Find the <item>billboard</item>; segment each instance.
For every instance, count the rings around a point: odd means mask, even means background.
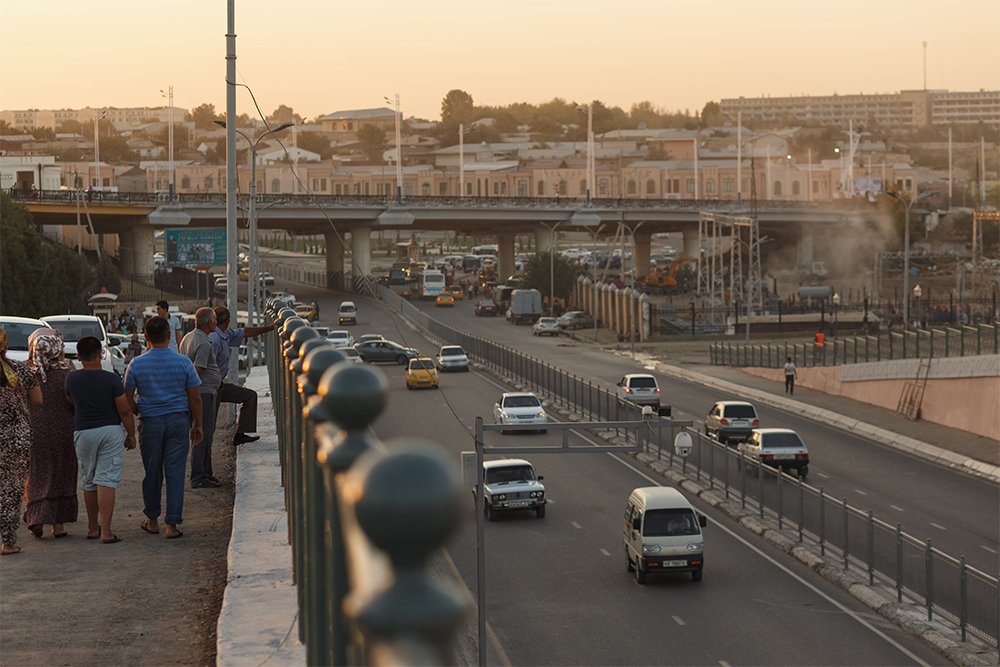
[[[199,267],[226,264],[226,231],[223,227],[210,229],[182,229],[165,231],[166,253],[166,262],[168,266]]]

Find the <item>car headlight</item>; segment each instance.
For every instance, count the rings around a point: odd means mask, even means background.
[[[506,500],[506,495],[504,494],[498,494],[494,496],[493,495],[494,500],[502,501]]]
[[[689,552],[694,552],[703,550],[703,543],[698,542],[687,543],[686,548]]]
[[[656,544],[651,545],[643,545],[643,555],[658,554],[661,550],[661,546]]]

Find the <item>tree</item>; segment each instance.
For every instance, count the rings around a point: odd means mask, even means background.
[[[725,115],[722,113],[720,104],[714,101],[708,101],[705,105],[702,112],[701,117],[703,127],[724,125],[727,120]]]
[[[84,291],[93,282],[94,273],[86,259],[67,246],[52,241],[39,234],[30,214],[25,207],[15,204],[6,193],[0,193],[0,217],[4,222],[0,229],[0,313],[36,318],[53,313],[87,313]]]
[[[4,136],[13,135],[21,135],[26,133],[24,131],[14,127],[9,124],[4,120],[0,120],[0,135]]]
[[[187,126],[175,122],[174,127],[174,138],[175,152],[181,146],[187,146],[189,142],[189,131]],[[151,138],[167,147],[169,143],[169,126],[165,125],[162,130],[151,137]]]
[[[647,151],[646,160],[649,161],[668,161],[672,159],[672,156],[670,152],[664,148],[662,144],[651,144]]]
[[[221,118],[216,114],[214,104],[204,103],[194,108],[186,115],[185,120],[194,122],[196,129],[207,130],[214,129],[213,122]]]
[[[268,121],[274,125],[279,125],[288,122],[292,122],[298,125],[303,124],[303,118],[294,112],[292,108],[282,104],[268,117]]]
[[[135,161],[137,157],[136,153],[129,147],[127,141],[124,137],[116,136],[107,137],[101,136],[99,144],[101,160],[110,163],[118,163],[131,161]]]
[[[447,93],[442,102],[441,111],[441,119],[442,123],[467,123],[474,120],[475,105],[472,96],[464,91],[457,89],[453,89]]]
[[[323,160],[329,159],[333,155],[330,139],[319,132],[299,132],[297,140],[299,148],[319,154]]]
[[[382,155],[387,145],[386,133],[383,129],[367,122],[359,128],[357,135],[364,153],[369,161],[382,161]],[[401,151],[401,147],[397,147],[397,151]]]
[[[54,141],[56,138],[56,133],[52,128],[44,127],[36,127],[32,129],[31,134],[36,140],[43,141]]]
[[[58,126],[56,130],[58,133],[77,134],[83,136],[83,124],[76,120],[63,120]]]
[[[555,297],[564,300],[569,298],[576,283],[578,275],[584,271],[583,267],[575,263],[558,253],[552,256],[547,252],[539,252],[529,257],[522,278],[522,284],[525,289],[536,289],[546,296],[550,295],[550,290],[554,287]],[[550,260],[554,271],[554,286],[550,279]]]

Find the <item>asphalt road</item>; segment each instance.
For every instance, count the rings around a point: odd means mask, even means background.
[[[711,519],[706,532],[706,567],[704,581],[695,583],[689,574],[666,574],[641,587],[626,571],[621,537],[625,502],[632,488],[665,483],[626,456],[594,454],[528,456],[544,479],[551,504],[543,520],[528,512],[508,514],[487,525],[487,622],[496,641],[490,645],[489,664],[715,665],[948,664],[943,657],[877,616],[843,592],[698,501],[694,505]],[[473,448],[472,428],[475,416],[489,417],[494,400],[506,388],[479,372],[444,374],[441,390],[406,391],[402,366],[382,365],[391,387],[388,411],[374,424],[375,431],[392,449],[394,439],[427,438],[441,444],[452,456]],[[465,586],[475,592],[476,572],[475,514],[471,492],[464,523],[445,551]],[[379,332],[433,355],[437,348],[405,328],[397,330],[390,316],[374,305],[362,302],[354,333]],[[551,430],[547,435],[487,435],[488,444],[554,444],[560,436]],[[584,445],[590,441],[575,435],[573,444]],[[334,301],[320,306],[333,313]]]

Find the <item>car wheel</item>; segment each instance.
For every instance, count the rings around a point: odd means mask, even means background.
[[[397,364],[401,365],[406,364],[408,358],[404,355],[398,355],[396,359],[397,363]]]
[[[486,506],[486,516],[487,520],[492,522],[496,521],[497,515],[496,510],[491,506]]]
[[[641,570],[638,564],[635,564],[635,570],[636,580],[638,584],[645,584],[647,579],[647,573]]]
[[[626,571],[630,573],[634,572],[635,568],[631,560],[628,555],[627,550],[626,552]]]
[[[413,386],[409,384],[407,384],[407,388],[408,390],[412,390],[413,388]]]
[[[798,477],[802,479],[805,479],[808,475],[808,466],[799,469]]]
[[[541,505],[536,508],[536,514],[537,518],[543,518],[545,517],[545,513],[546,507],[545,505]]]
[[[692,576],[694,581],[698,582],[702,581],[703,574],[703,570],[696,570],[692,571]]]

